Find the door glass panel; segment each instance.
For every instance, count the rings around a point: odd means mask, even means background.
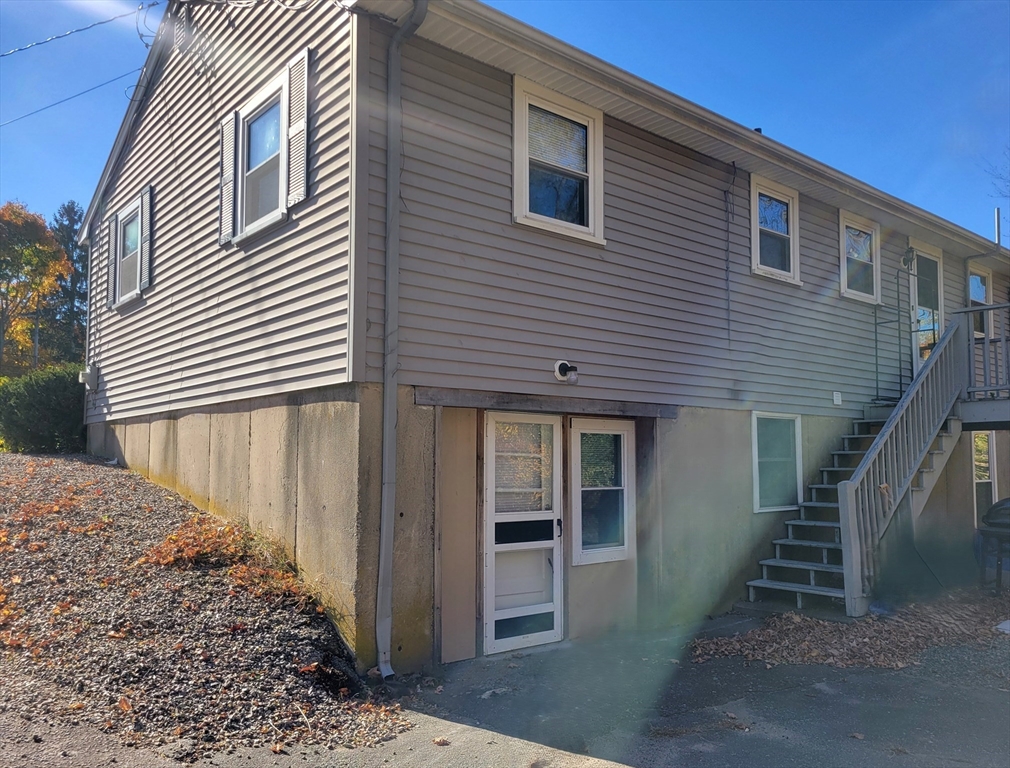
[[[523,635],[554,631],[554,612],[547,612],[523,616],[496,620],[494,630],[496,640],[500,640]]]
[[[543,511],[552,509],[553,463],[553,425],[545,424],[508,422],[495,422],[495,513]]]
[[[917,293],[916,310],[916,343],[920,360],[925,362],[938,341],[940,333],[939,276],[938,262],[928,257],[917,255],[916,262],[916,289]]]
[[[971,307],[977,307],[984,306],[989,303],[988,276],[971,272],[969,282]],[[972,313],[972,319],[974,330],[976,335],[984,336],[986,329],[986,318],[984,312],[979,311]]]
[[[523,542],[552,541],[554,534],[555,520],[551,519],[514,522],[496,522],[495,527],[495,544],[507,544]]]
[[[495,553],[495,610],[501,610],[553,602],[553,549],[538,549],[533,550],[505,551]]]

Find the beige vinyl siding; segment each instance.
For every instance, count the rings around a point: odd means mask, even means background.
[[[187,53],[169,53],[105,197],[101,221],[116,213],[147,184],[154,185],[154,283],[140,306],[120,313],[105,308],[106,250],[96,237],[92,241],[92,280],[89,358],[100,366],[101,388],[88,399],[88,421],[120,418],[298,390],[347,381],[351,70],[351,15],[323,2],[299,14],[270,5],[249,9],[202,6],[191,8],[196,38]],[[218,245],[219,122],[282,72],[290,59],[307,47],[311,50],[309,120],[309,198],[290,210],[287,223],[238,247]]]
[[[415,38],[405,46],[403,84],[404,134],[401,224],[400,382],[404,384],[547,395],[832,415],[856,415],[875,395],[873,305],[839,296],[839,211],[800,195],[801,287],[750,273],[749,175],[733,168],[608,117],[604,126],[605,248],[515,225],[512,220],[511,76]],[[371,113],[369,220],[367,379],[381,381],[385,143],[382,112]],[[893,276],[908,242],[904,234],[882,232],[882,295],[886,306],[898,305]],[[383,103],[388,29],[373,24],[371,35],[370,103]],[[881,326],[882,395],[897,395],[897,327]],[[566,359],[580,367],[578,386],[559,385],[551,373],[556,359]],[[954,258],[945,260],[947,302],[958,289]],[[832,406],[833,391],[842,392],[844,407]],[[726,269],[727,237],[729,250],[729,293]],[[731,213],[727,225],[726,189]]]

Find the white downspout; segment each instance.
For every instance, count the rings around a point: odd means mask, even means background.
[[[387,59],[386,144],[385,290],[382,445],[382,477],[377,595],[376,600],[376,639],[379,671],[384,679],[395,675],[391,666],[392,576],[396,487],[398,344],[400,173],[402,154],[401,68],[401,49],[403,42],[415,32],[425,18],[428,0],[415,0],[411,15],[390,40]]]

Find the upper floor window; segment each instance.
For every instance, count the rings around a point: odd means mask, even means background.
[[[308,73],[309,55],[306,49],[291,61],[284,71],[238,110],[226,116],[221,123],[220,243],[241,242],[286,220],[288,209],[307,197],[308,143],[307,127],[308,104]]]
[[[800,284],[798,223],[799,219],[798,192],[757,176],[751,175],[751,232],[752,270],[756,273]]]
[[[137,298],[151,285],[152,235],[152,214],[153,192],[149,185],[143,189],[140,195],[132,200],[104,223],[107,247],[107,273],[106,302],[108,307],[116,307]]]
[[[516,76],[514,83],[514,217],[517,222],[603,244],[603,182],[602,113]]]
[[[841,259],[840,272],[841,295],[874,303],[880,303],[880,229],[878,224],[844,211],[840,211],[840,241]]]
[[[242,120],[242,172],[239,186],[241,201],[241,229],[245,231],[281,208],[281,116],[281,93],[272,94],[267,103]]]

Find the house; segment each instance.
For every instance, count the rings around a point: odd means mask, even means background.
[[[82,228],[92,259],[86,411],[90,452],[113,457],[207,509],[243,520],[277,538],[320,590],[361,665],[399,671],[627,627],[691,623],[751,593],[844,598],[850,614],[864,612],[889,563],[933,558],[964,565],[974,529],[975,498],[1002,496],[1010,452],[1007,362],[1009,251],[470,0],[317,2],[298,12],[273,4],[246,6],[171,2]]]

